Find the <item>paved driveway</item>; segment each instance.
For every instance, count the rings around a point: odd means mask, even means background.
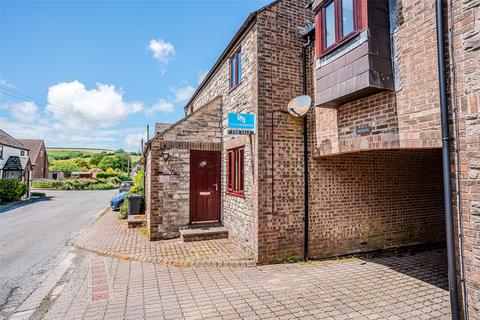
[[[122,260],[86,253],[76,267],[70,279],[53,305],[48,307],[45,319],[207,319],[353,319],[357,320],[382,319],[396,320],[405,319],[445,320],[450,319],[446,272],[446,256],[443,250],[434,250],[407,256],[370,259],[350,259],[337,261],[285,264],[255,267],[213,268],[204,267],[180,268],[174,266]]]
[[[89,225],[102,210],[106,209],[109,200],[115,191],[46,191],[49,200],[41,201],[11,210],[0,214],[0,309],[4,312],[10,311],[17,305],[31,292],[36,288],[47,272],[55,266],[57,256],[61,255],[67,241]],[[0,311],[0,318],[2,318],[2,311]]]

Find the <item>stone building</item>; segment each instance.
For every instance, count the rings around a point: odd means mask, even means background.
[[[148,227],[151,240],[178,237],[183,227],[209,223],[221,224],[228,232],[228,236],[239,243],[261,263],[302,257],[320,258],[423,243],[443,243],[445,239],[438,70],[434,0],[419,1],[317,0],[307,7],[309,1],[279,0],[251,14],[240,28],[185,107],[186,117],[158,134],[148,142],[146,156],[146,190]],[[480,238],[480,179],[479,56],[480,2],[473,0],[454,1],[446,8],[449,18],[452,9],[453,32],[446,40],[445,50],[453,49],[453,60],[448,60],[450,105],[457,106],[458,136],[451,144],[460,146],[460,160],[452,153],[454,185],[458,182],[460,217],[456,224],[464,236],[463,251],[458,245],[458,262],[464,261],[471,320],[479,314]],[[302,48],[306,48],[306,90],[314,100],[308,115],[308,224],[305,223],[305,187],[303,121],[286,113],[286,106],[291,99],[303,94]],[[256,130],[254,135],[236,135],[228,132],[229,113],[256,114]],[[302,38],[296,28],[315,20],[316,29]]]

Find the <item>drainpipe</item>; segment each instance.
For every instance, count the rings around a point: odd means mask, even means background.
[[[436,0],[436,22],[437,44],[437,53],[439,81],[440,105],[442,140],[442,157],[443,179],[444,198],[445,216],[446,230],[448,269],[448,276],[450,297],[451,313],[452,319],[456,320],[460,319],[459,303],[458,299],[457,284],[456,262],[453,217],[451,192],[452,194],[450,167],[450,155],[449,144],[450,140],[449,127],[449,117],[447,101],[446,82],[445,56],[444,43],[443,20],[443,0]]]
[[[309,177],[308,154],[308,117],[306,114],[303,119],[303,133],[304,155],[304,256],[304,260],[307,261],[309,257],[308,255],[309,225]],[[307,35],[307,39],[306,43],[302,47],[302,59],[303,81],[303,94],[307,96],[307,50],[311,43],[310,35]]]

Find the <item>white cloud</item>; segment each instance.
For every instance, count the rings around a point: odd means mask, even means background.
[[[15,120],[25,123],[32,123],[38,120],[39,114],[38,115],[39,110],[37,106],[34,102],[25,101],[23,102],[13,103],[9,103],[2,105],[1,109],[5,109],[9,111],[11,115]]]
[[[206,77],[209,71],[208,70],[206,71],[201,72],[198,78],[197,84],[200,85],[201,83]]]
[[[148,50],[150,50],[153,55],[154,58],[163,64],[167,64],[170,60],[175,54],[175,50],[173,45],[171,43],[167,42],[162,39],[151,39],[148,46]]]
[[[9,83],[8,82],[6,79],[0,79],[0,85],[5,86],[3,87],[14,88],[14,86]]]
[[[123,143],[124,146],[126,150],[131,150],[136,151],[140,149],[141,144],[141,140],[142,138],[145,143],[147,138],[145,130],[142,131],[144,132],[128,133],[125,137]]]
[[[175,102],[184,102],[188,100],[192,96],[196,89],[191,86],[188,85],[183,87],[177,88],[170,88],[171,91],[174,92],[175,96]]]
[[[174,110],[174,104],[164,99],[160,99],[151,107],[147,109],[145,109],[145,113],[149,116],[151,116],[157,113],[157,112],[168,113],[172,113]]]
[[[122,92],[115,89],[114,85],[108,85],[97,83],[97,88],[88,90],[81,82],[77,81],[71,82],[64,82],[50,87],[48,91],[48,104],[46,109],[53,117],[57,121],[56,125],[58,129],[78,131],[89,131],[100,128],[111,128],[123,121],[131,114],[139,112],[143,109],[143,105],[138,102],[128,102],[124,101]]]

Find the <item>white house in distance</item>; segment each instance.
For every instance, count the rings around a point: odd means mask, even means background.
[[[0,129],[0,179],[18,179],[27,183],[27,189],[28,187],[27,195],[28,197],[30,191],[31,173],[32,168],[29,157],[29,150],[24,145],[4,131]]]

